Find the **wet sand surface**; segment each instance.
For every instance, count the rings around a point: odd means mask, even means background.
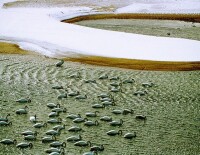
[[[102,29],[117,31],[124,32],[140,34],[158,36],[166,37],[181,38],[196,40],[200,40],[200,34],[199,36],[200,28],[200,23],[187,22],[175,20],[158,20],[138,19],[102,19],[98,20],[88,20],[77,22],[76,24],[84,26]]]
[[[45,154],[44,150],[49,148],[49,144],[42,144],[41,139],[49,129],[50,130],[54,125],[48,124],[46,128],[36,129],[32,127],[34,125],[29,120],[29,116],[37,115],[39,121],[44,122],[49,121],[48,114],[52,111],[45,105],[51,102],[60,104],[62,108],[67,108],[67,113],[61,112],[59,117],[63,119],[61,125],[66,124],[66,129],[62,130],[61,135],[57,136],[58,141],[67,143],[65,151],[72,154],[80,154],[89,151],[89,147],[78,147],[66,141],[66,138],[72,135],[80,134],[84,140],[89,141],[96,145],[104,144],[105,150],[98,154],[111,154],[115,155],[128,154],[146,154],[153,155],[157,154],[186,155],[198,155],[200,151],[199,144],[200,129],[199,122],[200,124],[199,102],[200,98],[199,90],[200,80],[199,82],[200,71],[175,72],[151,71],[142,71],[105,67],[93,66],[71,62],[65,62],[62,67],[56,67],[55,64],[59,60],[33,55],[18,55],[0,54],[0,105],[1,117],[5,117],[10,112],[9,121],[13,122],[11,126],[0,126],[0,139],[8,138],[17,139],[18,143],[25,141],[20,133],[27,130],[38,131],[37,139],[33,142],[33,148],[22,151],[18,149],[13,145],[9,146],[0,145],[1,154],[11,155],[16,154],[38,155]],[[84,118],[86,112],[93,112],[97,110],[99,112],[95,118],[87,118],[90,120],[99,120],[99,126],[89,127],[84,126],[83,123],[77,124],[84,130],[77,133],[70,133],[67,129],[76,124],[65,117],[70,113],[79,114]],[[104,92],[109,92],[114,98],[116,105],[107,107],[104,109],[95,109],[91,107],[95,103],[102,104],[96,96]],[[58,95],[66,92],[66,90],[70,91],[79,91],[81,95],[87,95],[87,99],[78,100],[73,97],[68,97],[60,100],[56,99]],[[136,132],[137,137],[130,140],[126,139],[119,135],[113,136],[105,135],[108,130],[122,130],[124,134],[128,132]],[[100,117],[106,115],[110,116],[115,120],[123,119],[124,123],[119,127],[111,127],[108,123],[100,121]],[[123,92],[110,92],[112,82],[120,83],[127,79],[135,79],[134,83],[129,83],[118,86]],[[113,109],[126,109],[134,109],[134,114],[122,115],[123,114],[116,115],[112,113]],[[18,115],[14,112],[19,108],[23,108],[26,104],[29,108],[28,114],[22,115]],[[32,99],[32,103],[17,103],[16,100],[28,96]],[[100,75],[108,75],[108,78],[115,77],[119,77],[119,80],[111,81],[109,79],[99,80]],[[136,120],[135,117],[138,113],[147,116],[147,121]],[[139,90],[144,91],[145,89],[148,93],[143,96],[135,96],[134,93]],[[153,82],[154,86],[146,88],[142,86],[142,82]],[[52,86],[63,86],[64,89],[57,90],[52,88]],[[88,79],[96,80],[96,83],[84,83]],[[80,78],[70,77],[72,75],[76,75],[80,72]]]

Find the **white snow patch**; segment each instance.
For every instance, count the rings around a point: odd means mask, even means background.
[[[54,57],[61,56],[72,56],[76,53],[101,56],[135,59],[155,60],[164,61],[200,61],[200,41],[197,41],[185,39],[181,39],[158,37],[141,35],[95,29],[60,22],[61,19],[72,17],[77,15],[94,13],[91,8],[85,7],[69,7],[67,8],[22,8],[0,9],[0,39],[16,42],[23,48],[39,52],[45,55]]]
[[[32,43],[22,42],[18,42],[19,47],[22,49],[35,52],[43,53],[44,55],[51,56],[53,55],[50,55],[50,51],[47,50],[37,45]]]
[[[198,0],[160,0],[134,0],[134,2],[130,5],[116,10],[117,13],[200,13],[200,1]]]

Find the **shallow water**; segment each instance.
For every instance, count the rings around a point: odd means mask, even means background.
[[[77,22],[76,24],[84,26],[102,29],[117,31],[132,33],[148,35],[159,36],[168,37],[179,38],[183,38],[196,40],[200,40],[200,34],[199,36],[200,28],[200,23],[196,23],[180,21],[166,20],[157,20],[129,19],[107,19],[103,20],[89,20]],[[170,35],[167,34],[170,33]]]
[[[200,151],[200,143],[199,139],[200,135],[200,119],[199,106],[200,96],[199,92],[200,80],[199,81],[200,71],[186,72],[138,71],[113,68],[98,67],[69,62],[65,62],[63,67],[57,68],[54,64],[59,60],[36,56],[0,55],[0,116],[4,116],[9,112],[11,115],[10,119],[14,125],[5,127],[0,126],[0,140],[6,138],[17,139],[18,143],[24,141],[20,133],[26,130],[38,131],[37,140],[32,142],[33,148],[22,151],[13,146],[5,146],[0,143],[0,154],[8,155],[19,154],[38,155],[45,154],[44,150],[49,148],[49,144],[41,144],[41,137],[44,136],[46,131],[52,129],[53,125],[48,124],[47,128],[34,129],[29,121],[29,116],[37,115],[39,121],[45,122],[49,119],[48,114],[52,111],[45,106],[50,102],[59,103],[64,107],[68,109],[68,113],[61,113],[60,116],[63,120],[63,124],[67,124],[66,129],[61,131],[61,135],[56,137],[62,142],[66,142],[66,138],[74,134],[67,131],[68,128],[73,125],[72,121],[66,118],[69,113],[80,114],[84,117],[86,112],[92,112],[96,110],[90,106],[95,102],[101,103],[96,96],[103,92],[109,92],[110,88],[110,79],[100,80],[97,78],[103,74],[108,74],[108,77],[119,76],[121,80],[134,78],[136,82],[132,84],[122,84],[122,91],[125,93],[111,93],[116,102],[116,106],[112,106],[107,108],[98,110],[100,112],[96,118],[89,118],[89,120],[99,120],[100,116],[109,115],[115,120],[124,119],[124,124],[120,127],[111,127],[107,123],[99,121],[100,125],[93,127],[85,127],[82,123],[77,125],[82,127],[83,131],[79,132],[85,141],[89,140],[95,145],[105,144],[105,149],[101,154],[111,154],[115,155],[128,154],[144,154],[153,155],[158,154],[183,155],[198,155]],[[72,96],[58,101],[57,96],[66,90],[57,90],[50,88],[55,85],[61,85],[66,89],[74,91],[79,91],[82,95],[87,94],[88,98],[82,101],[76,100]],[[127,132],[136,132],[137,137],[131,140],[125,139],[121,136],[110,137],[105,133],[111,129],[122,130],[124,135]],[[89,147],[76,147],[71,143],[67,143],[66,153],[71,154],[80,154],[89,151]],[[134,114],[122,115],[115,115],[111,113],[113,109],[122,109],[129,108],[134,110]],[[27,115],[16,115],[15,110],[22,108],[26,105],[30,108]],[[33,102],[22,104],[15,102],[18,98],[30,96]],[[138,90],[144,90],[145,88],[149,93],[144,96],[134,96],[133,93]],[[136,114],[143,114],[147,116],[147,122],[135,120]],[[152,82],[156,85],[148,89],[141,86],[142,82]],[[81,79],[69,78],[70,75],[80,72]],[[84,79],[95,79],[98,84],[90,83],[84,83]]]

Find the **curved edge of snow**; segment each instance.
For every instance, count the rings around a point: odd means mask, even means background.
[[[60,22],[61,19],[84,14],[95,13],[92,8],[82,7],[71,7],[67,8],[22,8],[0,9],[0,39],[5,40],[10,40],[18,44],[21,48],[33,51],[36,51],[45,55],[53,57],[60,56],[62,57],[67,56],[72,56],[76,54],[80,54],[100,56],[122,58],[146,60],[167,61],[200,61],[200,41],[189,40],[187,39],[170,38],[150,36],[103,30],[91,28]]]

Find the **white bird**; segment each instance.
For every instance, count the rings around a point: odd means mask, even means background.
[[[37,118],[35,114],[33,117],[32,115],[29,119],[31,122],[35,123],[37,120]]]

